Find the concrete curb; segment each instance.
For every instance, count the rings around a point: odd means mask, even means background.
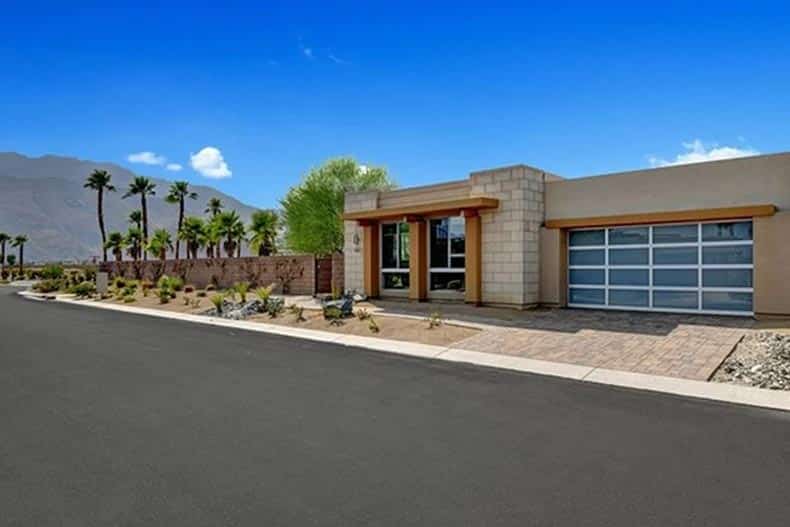
[[[347,335],[315,330],[302,329],[264,323],[232,320],[113,304],[105,304],[84,300],[76,300],[70,295],[43,295],[27,291],[17,293],[29,299],[40,300],[52,299],[64,303],[216,326],[305,339],[410,356],[456,362],[570,379],[582,382],[587,382],[751,406],[790,411],[790,392],[768,390],[722,383],[708,382],[658,376],[518,357],[485,353],[461,349],[354,335]]]

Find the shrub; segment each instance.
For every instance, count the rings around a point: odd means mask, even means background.
[[[91,282],[85,281],[75,286],[69,291],[74,294],[79,298],[84,298],[90,296],[96,293],[96,288],[95,284]]]
[[[48,293],[58,291],[63,287],[63,281],[59,279],[46,279],[34,285],[33,288],[35,290],[42,293]]]
[[[247,294],[251,285],[247,282],[239,282],[234,285],[234,290],[239,296],[242,303],[246,303],[247,299]]]
[[[270,297],[266,302],[266,311],[271,318],[275,318],[284,311],[284,299],[275,297]]]
[[[126,285],[126,279],[122,277],[117,277],[113,280],[112,284],[118,289],[123,289]]]
[[[325,320],[329,320],[332,324],[337,325],[342,323],[343,314],[341,309],[335,306],[328,306],[323,309],[323,313]]]
[[[144,297],[148,296],[150,290],[153,286],[152,282],[151,282],[147,280],[144,280],[140,283],[142,291]]]
[[[128,304],[136,302],[136,299],[134,295],[127,295],[123,297],[123,302]]]
[[[94,282],[95,282],[96,276],[96,268],[92,267],[87,267],[84,271],[84,275],[85,281]]]
[[[368,326],[369,330],[373,333],[378,333],[380,332],[380,328],[374,318],[371,315],[368,320]]]
[[[44,268],[39,272],[40,277],[45,280],[55,280],[63,278],[64,274],[64,269],[61,265],[55,264],[44,266]]]
[[[367,320],[371,318],[371,314],[368,310],[364,308],[361,308],[357,310],[356,314],[357,318],[361,321]]]
[[[271,296],[274,286],[274,284],[267,287],[261,287],[257,288],[255,292],[259,299],[265,304],[266,304]]]
[[[225,299],[224,295],[218,293],[213,295],[210,299],[217,311],[217,313],[223,313],[223,304]]]
[[[304,307],[293,304],[288,308],[291,313],[295,315],[296,322],[302,322],[307,320],[304,316]]]
[[[440,312],[436,311],[430,314],[430,316],[426,319],[428,323],[428,329],[433,329],[439,327],[443,324],[443,319]]]
[[[167,288],[159,288],[158,296],[159,298],[160,304],[168,304],[174,292]]]
[[[184,280],[179,277],[171,277],[170,280],[170,284],[171,288],[175,291],[182,291],[184,287]]]
[[[207,296],[207,295],[206,291],[202,290],[198,290],[196,293],[196,296],[202,298]]]

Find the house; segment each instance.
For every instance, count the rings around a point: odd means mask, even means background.
[[[528,308],[539,306],[747,315],[790,315],[790,152],[752,157],[567,179],[524,164],[475,172],[460,181],[397,190],[348,193],[345,199],[345,287],[375,297],[399,297],[417,301],[439,300]]]

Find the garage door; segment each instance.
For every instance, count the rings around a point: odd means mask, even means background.
[[[751,221],[730,221],[726,222],[617,227],[571,230],[568,234],[568,304],[572,307],[696,313],[751,315],[753,311],[753,230]]]

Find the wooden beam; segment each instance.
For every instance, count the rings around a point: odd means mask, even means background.
[[[496,209],[499,205],[499,200],[491,197],[474,197],[460,199],[419,203],[408,205],[345,213],[343,219],[349,221],[355,221],[390,219],[396,219],[411,216],[420,216],[431,214],[458,215],[463,209]]]
[[[546,228],[575,228],[613,226],[659,223],[671,223],[697,221],[707,221],[769,216],[774,215],[776,211],[775,205],[769,204],[746,206],[661,212],[591,217],[555,219],[545,221]]]
[[[409,285],[409,299],[417,301],[423,301],[427,299],[427,276],[428,272],[427,251],[427,229],[425,221],[421,219],[412,217],[409,221],[409,235],[410,251],[409,276],[410,280]]]
[[[368,297],[375,298],[379,297],[379,277],[380,273],[379,258],[379,227],[377,223],[373,222],[368,222],[363,227],[363,284],[365,293]]]
[[[482,304],[482,278],[481,219],[479,215],[465,217],[465,302],[477,305]]]

